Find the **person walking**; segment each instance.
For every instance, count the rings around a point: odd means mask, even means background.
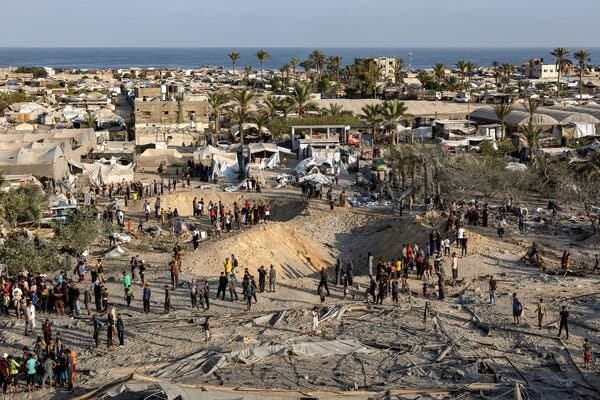
[[[27,300],[27,304],[25,308],[25,336],[28,336],[28,329],[33,335],[33,330],[35,327],[35,308],[31,301],[32,300]]]
[[[591,346],[588,338],[585,338],[584,341],[583,347],[584,367],[585,370],[588,371],[590,370],[591,356]]]
[[[569,339],[569,334],[568,323],[569,313],[566,306],[562,306],[562,309],[559,316],[559,331],[557,337],[560,337],[563,329],[565,330],[566,335],[566,339]]]
[[[267,272],[264,266],[262,264],[258,270],[259,276],[259,293],[263,293],[265,289],[266,280]]]
[[[515,325],[519,325],[521,316],[523,311],[523,309],[522,304],[518,298],[516,293],[513,293],[512,310],[513,308],[513,322]]]
[[[540,298],[539,302],[535,311],[538,319],[538,326],[541,331],[542,328],[542,322],[544,317],[546,313],[546,305],[543,301],[543,298]]]
[[[490,304],[496,304],[496,298],[497,282],[493,275],[490,276],[489,285],[489,294]]]
[[[322,267],[320,274],[320,279],[319,288],[324,287],[327,293],[327,296],[330,296],[330,292],[328,286],[327,280],[328,280],[327,272],[326,272],[324,267]]]
[[[368,270],[369,276],[372,276],[373,274],[373,262],[374,258],[371,252],[368,252],[367,258]]]

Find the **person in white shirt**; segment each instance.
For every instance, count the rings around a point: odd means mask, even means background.
[[[368,251],[368,267],[369,275],[372,276],[373,274],[373,260],[374,258],[370,251],[369,253]]]
[[[459,247],[462,245],[462,241],[464,237],[465,229],[461,227],[460,227],[457,232],[457,247]]]
[[[35,327],[35,308],[33,304],[32,304],[30,300],[27,300],[27,305],[25,309],[25,336],[28,336],[28,329],[29,327],[29,331],[33,334],[33,330]]]
[[[17,319],[20,319],[21,313],[22,312],[21,305],[21,300],[23,295],[22,291],[19,287],[15,287],[12,292],[13,303],[15,307]]]

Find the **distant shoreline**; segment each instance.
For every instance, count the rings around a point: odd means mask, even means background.
[[[171,68],[193,69],[205,66],[221,66],[230,70],[231,62],[226,54],[236,51],[241,55],[235,66],[241,68],[248,65],[258,70],[259,64],[255,54],[259,47],[99,47],[0,47],[0,67],[19,66],[41,66],[54,68],[79,69]],[[527,59],[541,57],[551,62],[552,58],[550,54],[553,48],[539,47],[413,47],[319,47],[328,56],[342,56],[342,65],[352,64],[355,58],[382,57],[403,57],[406,69],[424,69],[440,63],[452,68],[458,60],[469,60],[482,67],[490,66],[495,61],[520,65]],[[279,69],[294,57],[302,61],[316,48],[312,47],[262,47],[272,56],[264,62],[264,69]],[[592,54],[592,65],[600,65],[600,47],[595,48],[585,48]],[[571,54],[581,47],[571,47]]]

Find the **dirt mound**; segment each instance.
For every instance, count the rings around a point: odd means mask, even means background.
[[[333,253],[329,247],[309,236],[300,232],[286,224],[276,222],[260,225],[241,233],[216,241],[207,242],[201,246],[197,253],[188,254],[184,268],[193,274],[216,276],[222,271],[224,259],[234,253],[240,264],[241,272],[247,266],[253,275],[261,265],[268,267],[271,263],[276,267],[280,278],[292,278],[310,275],[324,267],[330,266],[334,260]]]

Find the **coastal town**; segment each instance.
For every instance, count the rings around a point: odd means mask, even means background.
[[[467,59],[417,70],[399,56],[348,59],[316,49],[305,59],[293,58],[277,69],[263,67],[270,55],[266,49],[255,52],[258,68],[240,64],[236,49],[225,54],[228,64],[187,69],[170,67],[111,69],[0,66],[0,383],[6,398],[98,399],[309,399],[591,399],[600,398],[600,133],[600,66],[593,65],[590,50],[559,47],[515,65],[498,60],[482,66]]]

